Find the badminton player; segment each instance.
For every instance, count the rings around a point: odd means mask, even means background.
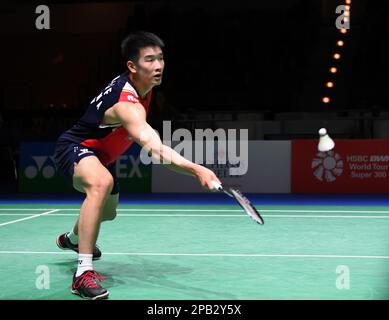
[[[58,236],[56,242],[59,248],[78,251],[78,267],[73,277],[72,293],[91,299],[108,298],[109,292],[98,283],[104,279],[93,268],[92,260],[101,257],[101,252],[96,245],[101,222],[115,219],[119,196],[119,186],[114,174],[115,170],[115,160],[134,143],[138,144],[171,169],[197,178],[203,187],[214,191],[212,180],[221,182],[212,171],[202,166],[189,161],[167,146],[163,145],[159,137],[146,120],[153,87],[161,84],[165,65],[163,55],[164,43],[157,35],[146,32],[138,32],[129,35],[122,43],[121,50],[126,62],[126,71],[111,81],[88,105],[83,116],[75,125],[60,136],[56,144],[54,157],[57,168],[72,184],[75,189],[85,194],[78,219],[71,231]]]

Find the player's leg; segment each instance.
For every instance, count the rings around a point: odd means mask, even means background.
[[[117,209],[119,197],[119,193],[115,193],[117,194],[110,194],[107,198],[104,207],[102,211],[101,222],[106,221],[110,221],[114,220],[117,214]]]
[[[78,222],[78,232],[79,252],[92,253],[98,235],[103,209],[113,187],[113,178],[109,171],[103,166],[97,157],[93,156],[89,156],[80,160],[79,163],[74,163],[74,169],[73,184],[76,189],[85,193],[86,193],[86,197],[81,207]]]
[[[119,191],[120,189],[118,180],[116,178],[116,164],[114,163],[107,168],[113,177],[114,181],[113,187],[111,193],[107,198],[103,208],[101,218],[101,222],[114,220],[117,214],[116,210],[118,205],[119,195]],[[71,232],[68,233],[68,236],[71,242],[77,244],[78,242],[78,219]],[[95,247],[94,254],[94,258],[98,258],[102,255],[98,247]],[[85,192],[78,184],[73,186],[81,192]]]
[[[114,163],[106,169],[110,172],[114,179],[114,184],[111,193],[107,198],[102,211],[101,218],[101,222],[113,220],[116,216],[116,209],[118,204],[119,194],[119,183],[115,176],[116,168]],[[71,231],[65,233],[61,235],[57,238],[57,244],[60,248],[65,249],[71,249],[78,252],[78,218]],[[96,243],[93,252],[93,260],[98,259],[102,256],[101,250],[97,247]],[[73,187],[80,192],[85,193],[84,188],[76,182]]]
[[[111,174],[101,163],[97,157],[93,156],[89,156],[82,159],[74,165],[73,185],[78,190],[84,192],[86,196],[81,207],[78,222],[78,246],[79,252],[78,267],[73,279],[72,292],[91,299],[99,299],[108,297],[108,291],[97,284],[96,280],[103,280],[93,269],[92,260],[94,247],[98,236],[103,209],[113,187],[113,178]]]
[[[119,193],[115,194],[110,194],[107,198],[104,205],[101,216],[101,222],[107,221],[111,221],[115,219],[117,214],[117,209],[119,197]],[[73,228],[72,232],[77,238],[77,244],[78,242],[78,218]]]
[[[115,162],[108,167],[107,168],[109,172],[110,172],[113,177],[114,181],[113,186],[111,193],[107,198],[102,212],[102,217],[101,221],[110,221],[115,219],[117,212],[116,212],[118,204],[119,198],[119,183],[116,177],[116,164]]]
[[[83,158],[95,156],[95,153],[87,148],[76,144],[58,143],[56,147],[54,158],[58,171],[63,175],[65,179],[72,184],[75,189],[85,194],[84,186],[78,180],[74,181],[74,174],[75,164],[78,164]],[[78,243],[78,218],[77,221],[73,228],[68,232],[58,235],[56,239],[56,243],[58,247],[64,250],[72,250],[78,253],[79,252]],[[95,244],[93,255],[93,259],[97,259],[101,257],[101,251]]]

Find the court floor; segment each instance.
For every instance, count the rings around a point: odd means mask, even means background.
[[[385,206],[258,205],[266,225],[257,225],[235,205],[215,205],[121,204],[116,220],[102,223],[98,244],[103,253],[102,259],[94,262],[94,268],[107,279],[102,283],[110,292],[110,299],[127,300],[152,300],[156,299],[191,300],[328,299],[389,299],[389,209]],[[46,300],[81,299],[70,293],[71,280],[76,267],[76,252],[59,250],[55,243],[56,236],[70,229],[78,214],[79,204],[0,204],[0,299],[42,299]]]

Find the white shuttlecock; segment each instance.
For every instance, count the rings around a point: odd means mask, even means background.
[[[325,152],[329,151],[333,149],[335,145],[334,141],[332,140],[328,134],[326,129],[325,128],[321,128],[319,131],[320,138],[319,141],[318,146],[318,150],[321,152]]]

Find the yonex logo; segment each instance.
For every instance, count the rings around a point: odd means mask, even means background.
[[[135,157],[132,155],[122,155],[117,159],[116,164],[116,177],[119,178],[130,178],[134,177],[141,178],[143,177],[140,165],[141,160],[140,157]],[[127,167],[131,167],[131,171],[123,171],[123,169],[129,168]],[[125,165],[125,161],[126,163],[131,165],[129,166]],[[128,162],[127,160],[129,160],[129,164]]]
[[[84,154],[90,153],[94,153],[93,152],[85,148],[81,148],[83,149],[77,150],[82,152],[78,153],[78,156],[80,156]]]
[[[75,147],[73,147],[73,151],[74,153],[78,153],[77,156],[80,156],[87,153],[93,153],[93,152],[86,148],[80,148],[77,146]]]
[[[335,154],[332,150],[328,152],[321,152],[317,153],[316,158],[312,159],[311,167],[313,170],[313,175],[320,181],[332,182],[336,180],[336,178],[340,176],[343,172],[344,163],[339,154]]]
[[[43,177],[47,179],[48,179],[52,178],[55,174],[55,170],[53,157],[45,156],[32,156],[33,161],[34,159],[35,165],[31,165],[27,167],[26,167],[24,172],[26,177],[29,179],[33,179],[37,176],[39,172],[41,172]],[[45,164],[48,159],[51,159],[51,164]]]

